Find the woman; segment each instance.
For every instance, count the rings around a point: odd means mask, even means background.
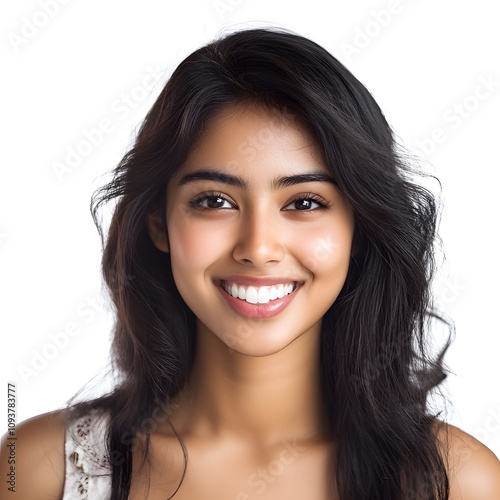
[[[313,42],[283,30],[254,29],[231,34],[196,51],[180,64],[144,121],[135,144],[116,169],[114,179],[93,198],[94,220],[103,203],[118,199],[104,251],[103,272],[117,311],[113,349],[117,384],[112,394],[29,420],[17,429],[17,498],[28,499],[296,499],[500,499],[500,463],[493,453],[471,436],[441,421],[427,410],[427,395],[446,378],[441,361],[449,342],[436,360],[426,354],[424,340],[429,318],[435,318],[430,291],[437,212],[432,194],[411,181],[413,173],[398,154],[391,130],[369,92],[337,60]],[[10,473],[4,457],[1,474]]]

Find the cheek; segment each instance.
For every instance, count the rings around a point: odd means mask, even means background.
[[[301,255],[300,259],[308,270],[319,277],[334,272],[342,275],[347,273],[350,258],[352,238],[352,228],[350,224],[334,222],[331,224],[325,224],[320,227],[308,230],[306,234],[301,237],[300,242],[297,246],[297,250]]]
[[[224,242],[229,242],[223,228],[218,229],[215,225],[200,221],[184,221],[180,218],[174,218],[168,226],[171,260],[173,273],[177,283],[179,281],[194,276],[193,271],[196,271],[196,276],[199,280],[200,275],[218,258],[227,250],[224,246]],[[180,222],[172,222],[176,220]]]

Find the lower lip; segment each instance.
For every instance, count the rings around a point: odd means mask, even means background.
[[[273,300],[265,304],[251,304],[243,300],[235,298],[224,290],[221,284],[216,284],[217,288],[223,297],[236,312],[242,316],[252,319],[265,319],[275,316],[285,309],[294,298],[301,285],[298,284],[296,288],[289,294],[280,299]]]

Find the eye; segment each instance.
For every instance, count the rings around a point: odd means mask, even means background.
[[[311,193],[305,195],[301,195],[293,200],[287,207],[294,206],[292,210],[305,211],[309,211],[321,210],[329,208],[332,205],[318,196]],[[315,208],[314,205],[318,205]]]
[[[222,193],[216,192],[211,192],[209,193],[202,193],[198,195],[189,202],[189,207],[199,210],[224,210],[230,208],[234,208],[234,206],[226,199]],[[231,205],[223,207],[224,203]]]

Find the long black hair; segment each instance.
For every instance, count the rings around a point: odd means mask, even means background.
[[[435,435],[439,417],[429,410],[429,395],[446,377],[442,359],[450,340],[435,358],[427,350],[426,337],[434,312],[430,287],[435,268],[435,248],[438,207],[434,194],[414,181],[415,171],[401,151],[380,108],[365,87],[331,54],[310,40],[285,29],[247,29],[221,37],[192,53],[176,68],[142,124],[134,145],[115,169],[113,179],[94,194],[90,208],[104,242],[102,269],[116,312],[113,346],[113,367],[119,379],[114,390],[107,395],[72,407],[74,416],[92,408],[105,410],[111,417],[107,444],[112,458],[112,499],[127,499],[131,484],[133,435],[161,407],[167,414],[170,403],[187,381],[196,345],[195,317],[178,292],[173,279],[169,256],[155,248],[147,232],[147,216],[154,213],[165,214],[167,184],[204,132],[210,119],[224,106],[250,102],[297,118],[310,132],[355,216],[354,252],[343,289],[323,319],[321,337],[321,387],[335,441],[336,467],[331,472],[342,500],[446,499],[450,493],[445,460]],[[101,206],[112,200],[116,202],[108,234],[104,237],[98,214]]]

